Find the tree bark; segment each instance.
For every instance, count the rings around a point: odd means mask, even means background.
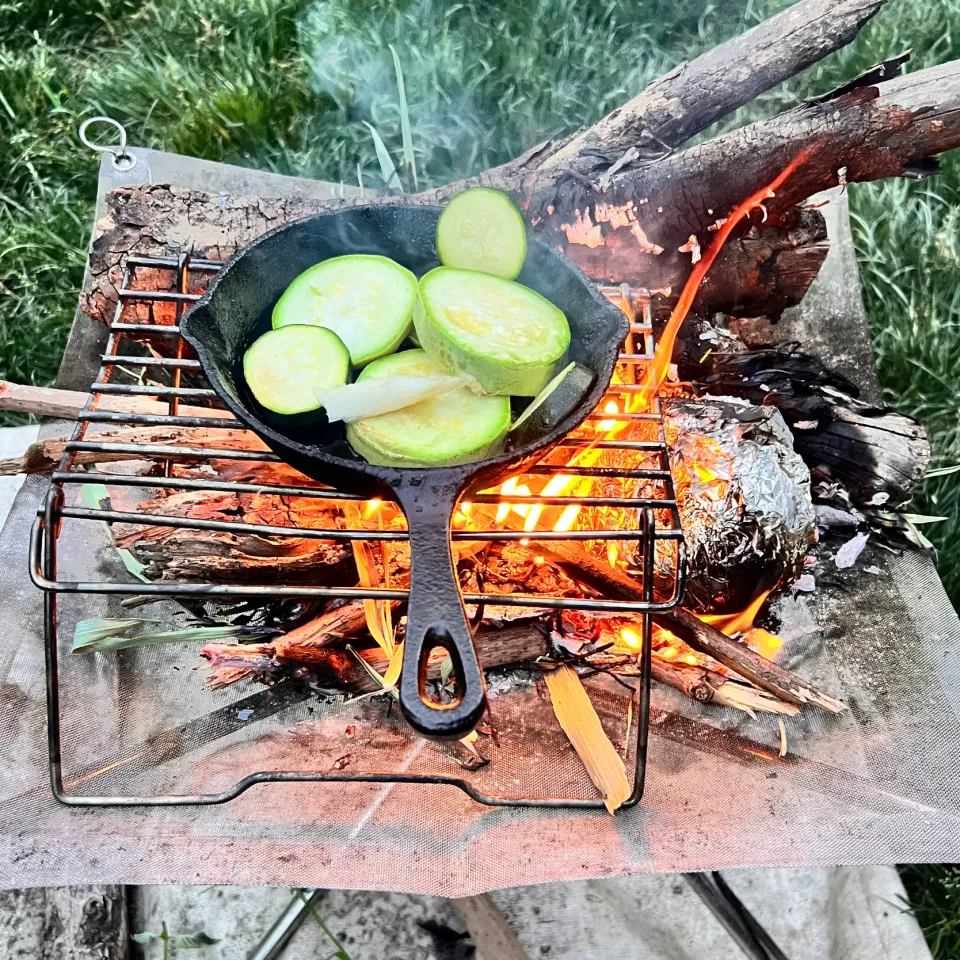
[[[201,581],[328,584],[356,582],[356,571],[350,545],[337,541],[298,536],[298,529],[336,529],[340,513],[330,502],[315,498],[292,497],[246,493],[181,492],[149,501],[124,503],[120,498],[128,494],[127,488],[111,488],[113,510],[182,519],[186,523],[204,521],[253,524],[289,528],[292,535],[211,530],[189,526],[179,527],[152,525],[146,515],[140,523],[118,522],[111,527],[116,546],[130,550],[145,567],[146,576],[158,581]]]
[[[573,137],[545,161],[544,167],[567,167],[590,176],[603,159],[583,151],[597,150],[611,155],[611,163],[633,147],[643,154],[661,155],[664,148],[674,148],[723,117],[852,41],[863,27],[883,5],[886,0],[802,0],[781,13],[687,63],[681,63],[633,99],[585,131]]]
[[[73,886],[0,892],[0,956],[14,960],[42,957],[46,960],[127,960],[129,955],[130,935],[126,897],[123,886]]]

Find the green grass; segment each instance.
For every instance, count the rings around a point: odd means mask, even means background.
[[[358,167],[367,187],[383,182],[367,123],[376,127],[395,158],[401,157],[401,127],[391,43],[402,62],[420,186],[436,184],[502,162],[550,135],[591,122],[635,93],[670,66],[737,33],[787,4],[773,0],[592,0],[527,0],[523,2],[390,0],[20,0],[0,7],[0,377],[43,384],[55,375],[75,305],[91,223],[98,159],[79,145],[74,132],[83,118],[104,112],[126,124],[132,143],[293,174],[356,182]],[[899,182],[850,187],[855,236],[885,397],[929,426],[938,464],[959,459],[960,392],[956,388],[960,354],[960,160],[948,157],[941,177],[920,184]],[[909,46],[914,52],[911,69],[960,56],[959,0],[892,0],[856,43],[742,111],[722,127],[776,111],[800,97],[828,89],[860,70]],[[910,510],[947,515],[949,521],[926,529],[941,551],[940,571],[954,601],[960,600],[960,474],[926,481]],[[955,875],[938,868],[916,868],[907,878],[939,957],[960,956]]]

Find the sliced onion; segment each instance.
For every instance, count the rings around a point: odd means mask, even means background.
[[[325,409],[330,422],[342,421],[352,423],[359,420],[388,414],[465,386],[465,382],[462,378],[451,376],[422,377],[418,376],[395,376],[364,379],[359,382],[333,388],[315,390],[315,397]]]

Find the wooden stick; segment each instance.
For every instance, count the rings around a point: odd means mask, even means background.
[[[654,614],[654,622],[676,635],[690,646],[713,657],[748,680],[782,700],[798,706],[810,703],[832,713],[840,713],[847,709],[843,703],[808,683],[798,676],[757,654],[744,644],[728,637],[683,608]],[[608,597],[629,600],[642,600],[640,585],[630,577],[593,557],[575,544],[557,542],[540,545],[539,553],[566,566],[573,576],[593,586]]]
[[[597,158],[583,153],[585,149],[601,150],[615,157],[637,143],[655,155],[665,147],[674,147],[768,90],[851,42],[883,5],[886,0],[802,0],[781,13],[658,78],[640,94],[569,141],[542,164],[545,168],[565,166],[587,175],[597,167]]]
[[[71,420],[78,419],[90,398],[89,394],[73,391],[19,384],[8,381],[0,380],[0,410]],[[102,394],[96,407],[98,411],[161,415],[169,414],[168,403],[137,394],[127,396]],[[218,408],[189,406],[180,404],[178,415],[188,417],[203,417],[223,419],[234,419],[229,411]]]
[[[480,956],[485,960],[529,960],[529,956],[522,946],[506,918],[489,894],[458,898],[450,901],[467,928]]]
[[[170,427],[143,427],[88,435],[85,439],[103,443],[192,447],[206,447],[224,450],[246,450],[268,452],[268,448],[251,432],[241,429],[221,429]],[[66,451],[67,437],[34,441],[20,457],[0,459],[0,476],[40,473],[55,469]],[[122,460],[138,460],[151,458],[148,451],[125,452],[112,449],[99,451],[78,451],[74,458],[74,465],[84,465]],[[171,454],[163,457],[173,462],[191,461],[197,458],[187,455]]]
[[[793,716],[800,714],[800,706],[784,702],[772,694],[725,678],[713,671],[701,666],[666,659],[653,655],[651,675],[659,682],[674,687],[698,702],[732,707],[749,712],[762,712]]]

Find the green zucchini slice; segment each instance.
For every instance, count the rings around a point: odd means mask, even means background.
[[[446,206],[439,219],[436,236],[437,249],[441,262],[447,266],[484,272],[512,281],[521,271],[527,251],[526,229],[523,217],[508,196],[494,189],[480,187],[470,189],[454,197]]]
[[[507,397],[479,396],[467,387],[462,387],[391,413],[356,421],[347,425],[347,439],[353,449],[372,464],[401,467],[435,467],[475,462],[495,455],[502,451],[510,424],[510,403]],[[402,377],[438,377],[444,374],[423,350],[407,350],[379,360],[369,365],[360,375],[358,382],[374,378],[384,379],[384,390],[390,390],[390,382]]]
[[[291,324],[324,326],[336,333],[348,348],[353,366],[359,368],[378,358],[394,352],[411,330],[412,313],[417,296],[417,281],[413,273],[387,257],[372,255],[351,255],[329,259],[300,274],[283,293],[273,310],[272,325],[277,329]]]
[[[596,375],[583,364],[570,362],[523,411],[511,426],[511,436],[516,445],[521,446],[534,442],[552,430],[581,403],[596,379]]]
[[[247,349],[243,361],[243,370],[247,384],[257,401],[266,409],[278,414],[292,416],[317,410],[322,406],[313,393],[318,388],[324,389],[344,384],[349,373],[350,357],[346,347],[336,334],[324,328],[304,325],[291,325],[266,332]]]
[[[522,285],[479,272],[440,266],[420,278],[420,295],[414,310],[414,325],[421,346],[444,371],[468,379],[479,393],[504,396],[534,396],[550,382],[570,345],[570,330],[565,315],[554,305],[534,291]]]

